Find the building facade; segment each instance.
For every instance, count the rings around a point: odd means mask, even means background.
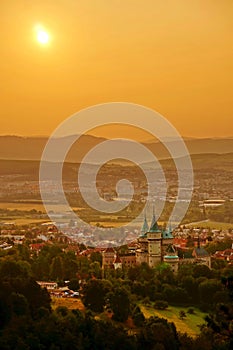
[[[149,227],[146,216],[145,216],[143,225],[141,230],[141,234],[138,240],[138,249],[136,249],[136,263],[140,264],[145,261],[150,267],[155,267],[158,263],[165,262],[169,264],[174,272],[177,272],[178,268],[179,259],[175,248],[173,245],[173,237],[171,228],[165,229],[159,227],[156,220],[154,212],[153,214],[152,221],[150,227]]]
[[[160,228],[156,220],[154,212],[150,228],[145,215],[143,226],[142,225],[141,233],[137,241],[136,247],[133,251],[123,254],[119,254],[111,247],[102,252],[103,261],[102,263],[103,269],[109,269],[107,268],[115,269],[127,267],[128,268],[139,264],[146,263],[151,267],[154,267],[161,262],[165,262],[170,265],[173,272],[177,272],[178,268],[179,260],[175,247],[173,245],[173,237],[171,228],[165,229]]]

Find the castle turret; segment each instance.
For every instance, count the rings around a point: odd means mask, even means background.
[[[162,255],[165,255],[167,249],[169,245],[173,244],[173,239],[172,228],[170,224],[169,227],[168,227],[162,231]]]
[[[163,258],[163,261],[170,265],[173,272],[177,274],[179,262],[179,258],[177,254],[177,252],[175,248],[171,243],[167,248],[166,253]]]
[[[150,228],[150,232],[152,229],[152,231],[158,229],[159,229],[156,218],[155,214],[154,205],[153,208],[153,214]]]
[[[161,253],[162,237],[162,233],[157,223],[157,222],[154,211],[153,209],[153,215],[151,224],[149,232],[147,233],[148,245],[148,264],[150,267],[154,267],[157,263],[161,262]]]

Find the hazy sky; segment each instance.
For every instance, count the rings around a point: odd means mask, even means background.
[[[233,136],[233,106],[232,102],[233,82],[233,37],[232,33],[233,13],[233,0],[227,0],[32,0],[0,0],[0,22],[1,50],[0,60],[1,108],[1,125],[0,134],[49,135],[57,125],[69,116],[82,108],[98,103],[114,101],[124,101],[137,103],[153,108],[169,119],[183,136]],[[36,41],[35,26],[39,23],[46,28],[51,37],[51,43],[43,46]]]

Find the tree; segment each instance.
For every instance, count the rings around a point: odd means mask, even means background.
[[[121,287],[117,287],[113,292],[108,295],[110,306],[113,312],[113,318],[118,321],[123,322],[127,320],[130,312],[130,300],[128,291],[125,288]]]
[[[93,252],[90,256],[91,263],[92,262],[99,262],[99,263],[102,268],[102,254],[99,252]]]
[[[102,270],[99,262],[96,261],[90,264],[90,268],[89,272],[92,277],[94,276],[95,277],[100,279],[102,275]]]
[[[149,306],[151,303],[150,299],[147,295],[143,300],[143,304],[146,306]]]
[[[138,349],[153,349],[174,350],[178,350],[179,346],[178,337],[175,327],[173,323],[169,323],[167,320],[156,317],[151,317],[145,321],[142,329],[138,336]]]
[[[50,271],[50,263],[48,258],[49,257],[43,254],[40,254],[37,259],[33,262],[32,267],[33,274],[36,279],[39,280],[45,280],[49,279]]]
[[[220,270],[227,266],[227,261],[218,259],[217,259],[215,260],[211,263],[211,265],[212,269],[219,270]]]
[[[155,301],[155,296],[157,291],[157,287],[155,283],[151,283],[151,281],[147,282],[146,282],[144,286],[145,286],[145,291],[146,295],[150,298],[151,301]]]
[[[133,309],[132,316],[134,323],[137,327],[141,327],[143,324],[145,320],[145,319],[144,315],[139,307],[140,306],[137,306]]]
[[[112,287],[111,283],[109,281],[103,280],[94,279],[87,282],[86,286],[84,287],[83,294],[83,301],[85,306],[91,310],[95,312],[103,312],[103,309],[106,302],[106,295],[111,291]]]
[[[154,307],[155,309],[159,309],[163,310],[167,308],[168,308],[168,303],[166,301],[160,300],[156,300],[158,301],[155,301]]]
[[[191,276],[184,276],[182,280],[181,281],[181,285],[184,290],[186,290],[187,293],[191,301],[196,304],[199,302],[198,287],[198,283],[196,279]]]
[[[167,285],[163,285],[164,290],[163,291],[164,298],[170,303],[174,303],[182,305],[189,302],[189,296],[186,290],[180,287],[178,287],[171,285],[165,284]]]
[[[62,257],[63,268],[64,274],[64,279],[69,280],[73,279],[76,277],[78,270],[78,264],[76,256],[74,252],[72,251],[68,251],[68,252],[63,254]]]
[[[50,278],[53,280],[58,281],[62,281],[64,278],[64,273],[63,262],[60,256],[57,256],[53,258],[50,270]]]
[[[213,297],[215,294],[217,292],[222,290],[222,287],[221,282],[215,279],[210,279],[212,280],[207,280],[201,283],[200,284],[198,288],[199,290],[200,302],[205,305],[210,307],[212,305],[213,301]]]
[[[28,278],[30,274],[30,266],[27,262],[23,261],[20,261],[16,262],[11,260],[5,259],[0,264],[0,279],[5,279],[24,278]]]
[[[212,273],[208,266],[204,265],[196,265],[193,270],[193,275],[195,278],[202,277],[211,278],[212,274]]]
[[[155,267],[155,270],[158,278],[161,282],[162,283],[166,283],[170,284],[174,283],[174,275],[169,264],[163,262],[159,264]]]
[[[27,300],[24,295],[17,293],[13,292],[11,295],[12,311],[18,316],[29,314],[29,306]]]
[[[229,303],[230,301],[230,296],[227,290],[223,290],[221,291],[217,291],[213,296],[213,302],[214,304]]]
[[[205,320],[207,323],[202,329],[201,335],[196,340],[200,339],[199,344],[203,343],[208,340],[211,344],[210,348],[204,347],[210,349],[221,349],[225,350],[232,349],[233,343],[233,310],[232,305],[219,304],[213,312],[207,316],[206,316]]]
[[[68,288],[74,291],[78,291],[80,289],[80,285],[78,279],[76,278],[72,279],[71,279],[68,284]]]
[[[191,264],[183,264],[179,266],[178,273],[177,277],[178,281],[182,281],[184,277],[187,277],[192,275],[194,266]],[[181,255],[183,254],[182,252]]]
[[[195,314],[195,312],[193,308],[189,308],[187,311],[187,313],[191,314],[191,315]]]

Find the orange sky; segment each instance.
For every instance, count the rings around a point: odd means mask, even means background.
[[[233,44],[232,30],[233,16],[233,4],[232,0],[101,0],[1,0],[0,9],[1,62],[0,66],[1,102],[1,125],[0,134],[49,135],[57,125],[69,116],[82,108],[103,102],[118,101],[134,102],[153,108],[169,119],[182,135],[202,137],[207,136],[233,136],[232,126],[233,112],[232,96],[233,86]],[[44,25],[52,36],[51,44],[43,47],[36,42],[34,28],[37,23]]]

